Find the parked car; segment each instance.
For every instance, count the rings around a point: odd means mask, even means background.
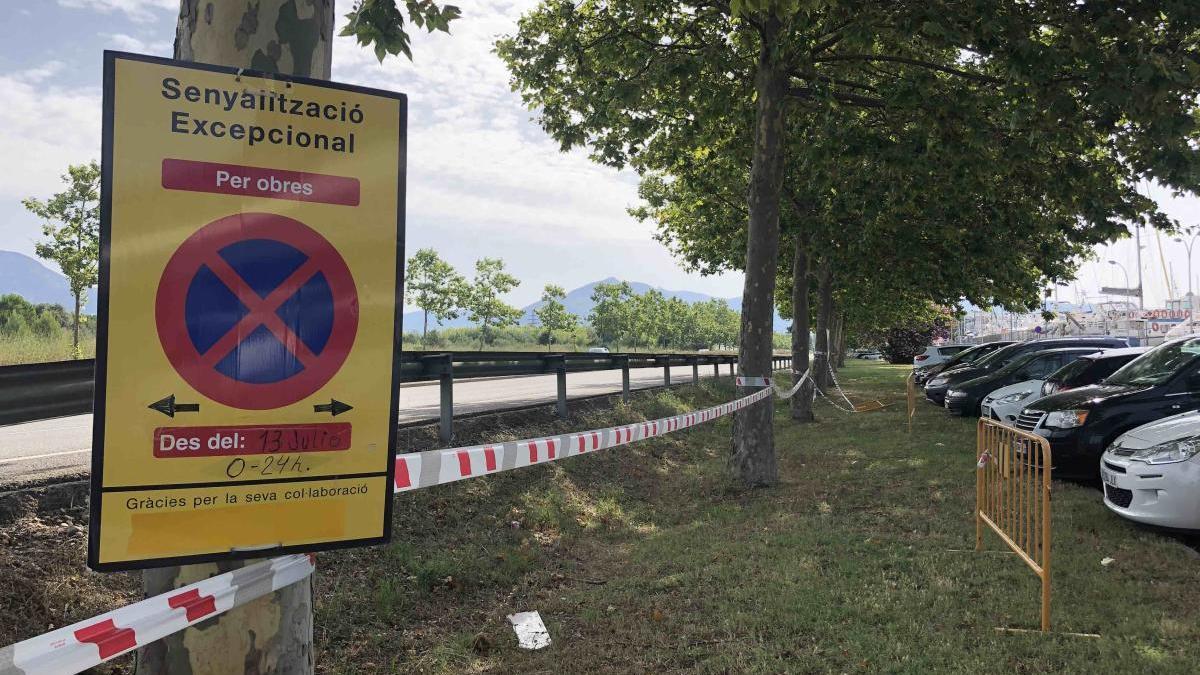
[[[948,411],[963,416],[971,416],[981,412],[981,403],[985,397],[998,389],[1021,382],[1040,381],[1067,364],[1083,356],[1098,351],[1095,347],[1087,346],[1027,352],[1015,358],[1005,366],[976,378],[955,384],[947,390],[944,405]]]
[[[1099,477],[1098,469],[1101,456],[1106,448],[1127,431],[1172,415],[1200,409],[1200,337],[1194,336],[1165,343],[1142,354],[1099,383],[1061,392],[1042,398],[1023,409],[1014,425],[1020,429],[1041,435],[1050,441],[1055,475],[1093,480]]]
[[[1200,530],[1200,412],[1193,411],[1167,417],[1136,428],[1121,435],[1104,451],[1099,468],[1103,484],[1105,505],[1120,516],[1151,525],[1180,529]]]
[[[587,353],[602,354],[607,354],[611,352],[607,347],[601,346],[596,347],[590,347],[587,351]]]
[[[884,357],[882,353],[878,351],[864,351],[856,354],[855,358],[865,360],[883,360]]]
[[[1130,347],[1127,348],[1108,349],[1082,358],[1052,374],[1044,381],[1040,394],[1044,396],[1100,382],[1134,359],[1148,351],[1149,347]]]
[[[1015,343],[1012,341],[996,341],[973,346],[954,355],[948,359],[938,364],[922,366],[914,368],[915,381],[918,386],[923,386],[929,379],[938,374],[957,367],[970,365],[978,361],[987,355],[1000,348]]]
[[[927,346],[923,352],[915,356],[913,360],[913,367],[938,365],[948,360],[953,356],[971,347],[971,345],[957,344],[952,345]]]
[[[1124,338],[1106,337],[1071,337],[1046,339],[1014,343],[996,350],[974,363],[942,372],[927,382],[924,389],[927,399],[939,406],[944,406],[946,393],[952,386],[988,374],[1006,366],[1014,360],[1026,353],[1059,348],[1082,347],[1094,347],[1096,351],[1106,348],[1129,347]]]
[[[1040,398],[1057,392],[1097,383],[1133,359],[1147,351],[1145,347],[1109,349],[1081,356],[1053,373],[1044,380],[1032,379],[995,390],[986,396],[981,404],[981,415],[1007,423],[1014,423],[1021,410]]]

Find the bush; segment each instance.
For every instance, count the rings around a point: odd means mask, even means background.
[[[924,351],[924,349],[936,339],[944,339],[949,337],[947,322],[944,317],[940,316],[929,322],[916,323],[906,326],[892,328],[885,331],[885,341],[880,351],[890,363],[897,364],[911,363],[913,358]]]
[[[23,313],[13,313],[6,316],[0,316],[0,336],[10,339],[14,339],[29,335],[31,332],[30,326]]]
[[[47,310],[43,310],[32,325],[32,330],[33,334],[40,338],[50,340],[57,339],[63,334],[63,327],[52,313]]]

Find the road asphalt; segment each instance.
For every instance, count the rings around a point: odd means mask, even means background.
[[[86,414],[0,427],[0,487],[87,472],[91,462],[92,415]],[[533,376],[458,380],[454,386],[454,412],[456,416],[549,403],[556,399],[555,375]],[[436,420],[439,415],[439,388],[436,382],[407,383],[401,387],[399,421],[404,424]],[[617,392],[621,391],[621,371],[613,370],[571,373],[567,377],[568,400]],[[664,384],[661,368],[642,368],[629,371],[631,389],[644,389]],[[678,367],[671,370],[672,384],[692,381],[691,367]],[[712,377],[712,366],[701,366],[701,377]],[[726,365],[720,374],[728,376]]]

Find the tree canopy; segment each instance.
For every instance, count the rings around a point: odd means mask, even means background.
[[[1070,277],[1078,255],[1094,244],[1123,235],[1127,220],[1170,228],[1168,219],[1135,191],[1139,181],[1151,179],[1177,190],[1197,187],[1195,102],[1200,80],[1196,51],[1200,5],[1170,0],[1127,5],[1030,0],[1019,3],[804,1],[543,0],[497,48],[512,72],[512,82],[564,150],[584,145],[595,161],[640,172],[646,206],[635,213],[658,222],[662,238],[691,265],[706,271],[744,269],[742,366],[761,370],[770,346],[762,328],[773,302],[780,239],[808,246],[838,281],[840,301],[860,305],[906,296],[890,306],[971,299],[981,304],[1030,305],[1045,282]],[[748,483],[773,482],[771,434],[735,425],[735,463]]]

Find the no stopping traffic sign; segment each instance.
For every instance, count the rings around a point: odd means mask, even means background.
[[[173,367],[195,389],[212,400],[235,408],[260,410],[280,407],[302,400],[322,387],[340,369],[354,342],[360,313],[354,280],[343,258],[325,238],[299,221],[272,213],[241,213],[222,218],[204,226],[183,242],[170,258],[161,277],[156,298],[155,318],[162,347]]]

